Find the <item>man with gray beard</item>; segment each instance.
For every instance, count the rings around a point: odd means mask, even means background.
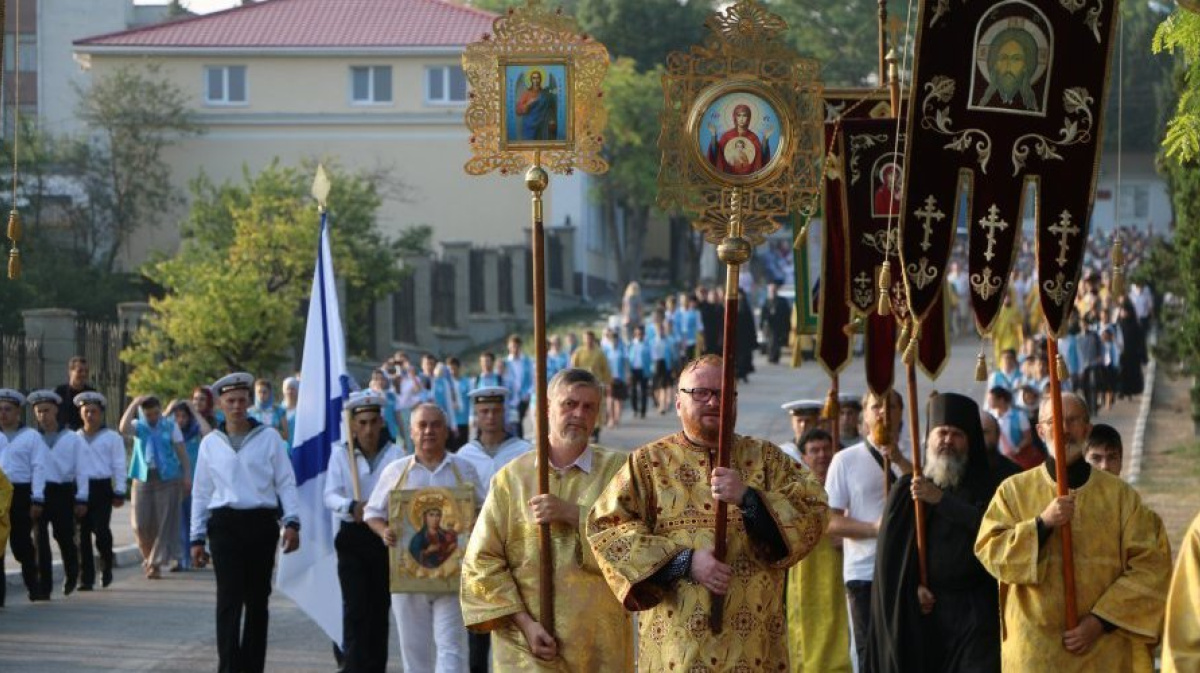
[[[871,606],[872,628],[867,647],[868,670],[874,673],[993,672],[1000,671],[1000,639],[997,583],[974,556],[973,545],[985,510],[999,482],[986,451],[977,403],[962,395],[948,393],[934,396],[929,402],[924,477],[903,476],[896,484],[887,502],[879,534]],[[927,569],[927,585],[921,585],[915,535],[915,499],[924,502]]]

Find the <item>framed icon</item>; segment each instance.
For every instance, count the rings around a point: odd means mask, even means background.
[[[501,61],[501,77],[503,83],[501,149],[565,149],[574,146],[572,86],[571,64],[564,60],[514,60]]]
[[[718,182],[730,185],[745,186],[760,184],[775,176],[786,163],[791,143],[791,130],[788,116],[782,113],[785,107],[771,89],[754,80],[733,80],[712,86],[698,97],[693,106],[688,125],[696,159],[708,175]]]
[[[390,549],[390,590],[395,593],[457,593],[464,551],[474,523],[475,495],[472,485],[466,484],[452,488],[398,489],[389,494],[389,524],[396,536],[397,544]]]

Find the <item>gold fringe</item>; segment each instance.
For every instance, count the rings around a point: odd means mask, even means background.
[[[890,261],[886,259],[882,265],[880,272],[878,286],[879,297],[878,308],[878,312],[880,316],[887,316],[891,313],[890,290],[892,283]]]
[[[839,416],[839,406],[837,397],[831,388],[827,394],[824,407],[822,411],[822,418],[836,422]]]
[[[978,382],[983,382],[987,381],[988,373],[988,368],[986,359],[984,354],[981,350],[978,355],[975,370],[975,380]]]
[[[1059,381],[1064,381],[1069,380],[1070,375],[1065,360],[1061,354],[1057,354],[1056,363]]]

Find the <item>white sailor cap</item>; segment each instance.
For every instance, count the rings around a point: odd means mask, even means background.
[[[788,402],[781,405],[782,409],[794,415],[798,415],[819,414],[824,408],[824,401],[805,399],[801,399]]]
[[[862,395],[855,393],[841,393],[839,395],[838,402],[841,407],[853,407],[861,411],[862,409]]]
[[[7,388],[2,388],[0,391],[0,402],[8,402],[20,407],[24,406],[25,402],[25,396],[21,394],[18,390]]]
[[[509,391],[506,387],[500,386],[483,386],[470,391],[468,396],[473,402],[480,403],[491,403],[498,402],[502,403],[506,401]]]
[[[387,398],[382,394],[376,391],[370,390],[365,390],[352,393],[345,407],[352,415],[362,412],[372,411],[377,412],[382,408],[387,405]]]
[[[33,391],[27,396],[26,400],[31,406],[43,403],[52,403],[56,405],[62,405],[62,400],[60,396],[52,390],[43,389]]]
[[[239,372],[230,374],[218,380],[212,384],[212,389],[214,394],[219,397],[226,392],[238,390],[252,390],[255,379],[251,374],[243,372]]]
[[[98,392],[92,391],[85,391],[75,396],[72,400],[75,406],[82,408],[84,406],[90,404],[95,404],[105,409],[107,405],[106,400],[103,395]]]

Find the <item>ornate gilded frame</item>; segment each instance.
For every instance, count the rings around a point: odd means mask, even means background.
[[[472,156],[465,166],[467,174],[481,175],[496,171],[502,174],[518,174],[536,163],[551,172],[566,174],[579,170],[590,173],[604,173],[609,166],[600,155],[607,118],[602,88],[609,61],[607,49],[589,36],[579,33],[575,20],[558,9],[549,9],[538,0],[527,0],[524,6],[510,9],[494,21],[492,33],[466,47],[462,61],[470,89],[465,121],[470,133]],[[568,74],[567,137],[562,141],[507,141],[506,100],[506,66],[526,64],[563,64]]]
[[[815,210],[823,168],[823,104],[818,61],[802,58],[781,39],[788,24],[755,0],[741,0],[706,20],[709,33],[702,44],[669,55],[663,82],[665,101],[659,147],[663,155],[660,169],[658,204],[665,209],[677,208],[695,217],[693,225],[710,243],[718,244],[729,235],[735,193],[738,199],[742,232],[751,245],[758,245],[795,213]],[[706,108],[704,104],[736,89],[752,92],[771,102],[779,114],[781,138],[787,140],[773,163],[750,181],[713,170],[699,149],[699,116]]]

